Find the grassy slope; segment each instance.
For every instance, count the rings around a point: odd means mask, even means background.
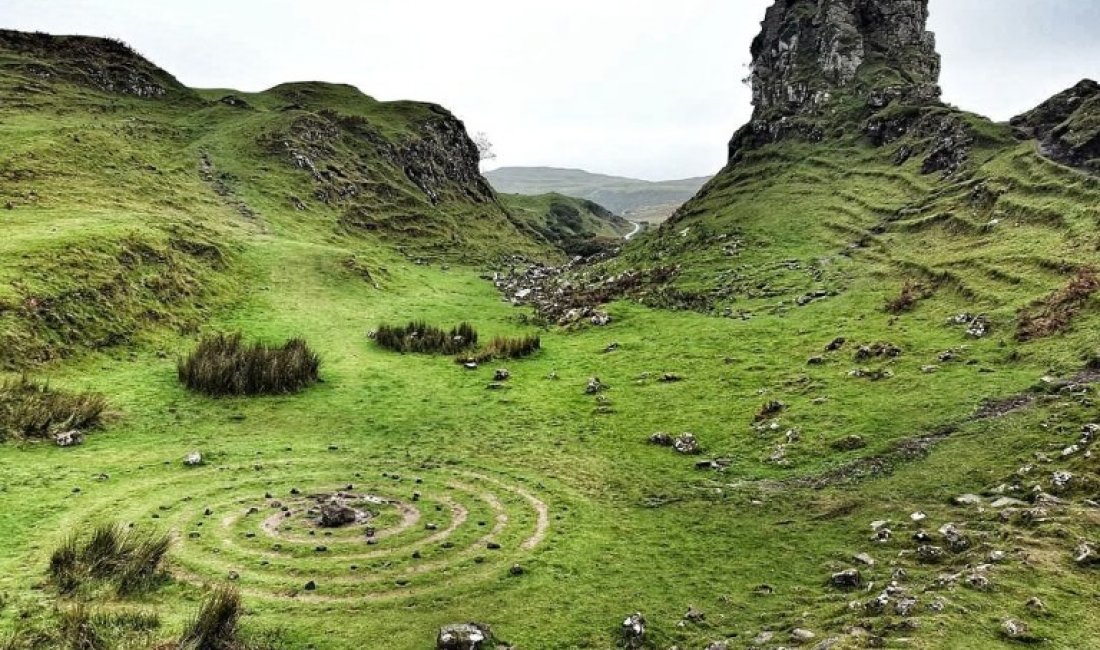
[[[616,242],[635,229],[633,225],[625,219],[592,202],[554,193],[541,195],[500,194],[502,203],[518,221],[529,225],[540,237],[569,253],[586,251],[594,241],[607,243]]]
[[[995,486],[1040,450],[1060,449],[1095,411],[1067,395],[1019,415],[967,424],[924,459],[903,465],[892,475],[818,490],[781,485],[890,450],[900,440],[966,419],[985,397],[1013,394],[1048,373],[1070,374],[1094,348],[1100,320],[1090,308],[1066,336],[1019,346],[1011,338],[1013,310],[1065,283],[1059,259],[1092,260],[1097,183],[1036,157],[1028,147],[990,147],[980,172],[1011,185],[1000,226],[985,230],[910,217],[841,255],[897,209],[949,188],[930,211],[981,225],[990,215],[968,211],[949,184],[883,163],[884,153],[853,144],[828,150],[793,144],[770,148],[721,178],[681,222],[639,242],[628,262],[682,261],[684,289],[699,291],[727,281],[752,320],[737,320],[616,303],[610,328],[543,332],[543,353],[511,364],[510,390],[486,391],[492,368],[466,372],[449,359],[393,355],[371,345],[365,333],[380,321],[422,317],[442,324],[473,319],[485,335],[530,331],[471,266],[414,265],[379,239],[348,235],[334,212],[312,204],[300,213],[286,199],[311,195],[308,177],[248,154],[258,132],[270,125],[265,96],[247,96],[259,116],[216,105],[185,115],[119,100],[122,109],[95,120],[54,96],[2,115],[5,173],[28,168],[33,176],[2,186],[21,205],[1,215],[13,255],[1,259],[7,301],[23,298],[14,280],[38,273],[41,283],[80,282],[55,271],[76,250],[78,268],[120,268],[94,252],[98,241],[115,253],[127,234],[162,242],[168,225],[185,228],[189,239],[217,241],[230,261],[224,269],[187,257],[204,291],[167,310],[211,330],[235,328],[269,341],[302,334],[322,353],[324,383],[296,397],[217,401],[185,392],[174,380],[174,357],[192,347],[196,333],[156,327],[125,346],[89,352],[43,369],[57,385],[105,391],[118,413],[109,427],[71,451],[40,445],[0,448],[0,629],[17,628],[20,611],[54,602],[41,586],[50,549],[70,530],[109,517],[177,531],[173,584],[135,602],[103,602],[106,607],[147,607],[163,614],[165,639],[181,626],[209,584],[238,571],[252,627],[281,630],[291,648],[429,647],[438,624],[483,619],[520,648],[610,648],[623,615],[640,608],[649,618],[656,647],[702,647],[712,639],[733,637],[738,647],[762,629],[812,628],[822,637],[850,623],[867,622],[880,632],[899,619],[868,618],[846,608],[852,598],[821,586],[857,552],[870,551],[881,563],[867,575],[880,585],[898,563],[919,586],[942,569],[918,567],[906,556],[909,512],[924,509],[930,530],[949,520],[991,530],[990,545],[1011,552],[990,593],[948,588],[945,614],[923,614],[920,630],[892,632],[897,648],[1001,648],[997,627],[1004,616],[1027,618],[1052,648],[1088,648],[1099,635],[1096,575],[1071,567],[1067,546],[1096,530],[1095,512],[1033,529],[995,527],[990,513],[947,505],[950,497]],[[262,493],[339,489],[348,484],[397,499],[422,491],[421,513],[445,529],[466,510],[444,549],[420,524],[372,549],[356,535],[304,538],[278,549],[245,510],[253,503],[270,512]],[[644,443],[656,430],[695,431],[709,453],[733,460],[725,474],[696,472],[692,460]],[[891,379],[876,383],[850,378],[852,345],[882,340],[904,348]],[[956,279],[897,320],[881,310],[905,280],[945,271]],[[963,309],[992,315],[994,336],[973,342],[944,321]],[[200,149],[208,152],[234,193],[221,198],[195,173]],[[789,404],[777,431],[754,431],[753,415],[770,398]],[[883,547],[868,541],[871,520],[895,520],[897,539]],[[790,427],[802,430],[783,467],[766,461]],[[853,343],[818,367],[805,362],[838,334]],[[919,371],[946,348],[964,348],[963,359],[927,376]],[[582,388],[592,374],[610,385],[608,414]],[[547,535],[530,549],[522,545],[540,530],[538,511],[524,493],[547,505]],[[792,298],[820,286],[840,295],[797,308]],[[867,449],[838,453],[830,443],[853,433],[865,437]],[[1022,603],[1035,594],[1049,603],[1050,617],[1030,617]],[[675,625],[690,604],[708,613],[706,625]],[[192,448],[207,454],[208,466],[188,471],[179,461]],[[496,524],[502,551],[487,551],[477,541]],[[1096,469],[1077,459],[1053,464],[1086,475]],[[747,242],[732,260],[722,252],[732,235]],[[656,382],[663,371],[684,375],[681,383]],[[776,588],[773,597],[753,593],[761,582]],[[244,220],[237,200],[262,216]],[[138,295],[131,308],[164,301]],[[514,561],[527,569],[519,578],[507,574]],[[398,517],[387,508],[379,521],[392,526]],[[776,263],[797,258],[803,271]],[[369,268],[377,288],[357,271]]]

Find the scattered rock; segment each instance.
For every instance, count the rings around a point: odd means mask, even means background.
[[[972,506],[984,504],[984,500],[980,496],[972,494],[964,494],[953,498],[953,503],[958,506]]]
[[[439,629],[437,637],[436,650],[485,650],[485,644],[490,642],[492,636],[490,628],[486,625],[473,623],[447,625]]]
[[[1011,640],[1023,641],[1030,638],[1030,627],[1025,623],[1015,619],[1007,619],[1002,622],[1001,629],[1002,635]]]
[[[698,455],[702,450],[695,436],[690,433],[683,433],[674,440],[672,445],[678,453],[688,455]]]
[[[848,569],[834,574],[830,577],[830,585],[835,588],[842,590],[849,591],[857,589],[862,585],[862,577],[859,571],[855,569]]]
[[[918,547],[916,551],[916,557],[921,562],[931,564],[941,562],[945,556],[945,552],[943,548],[929,544],[925,544]]]
[[[594,395],[602,392],[608,389],[609,387],[602,383],[599,378],[594,376],[589,379],[584,392],[589,395]]]
[[[1075,563],[1081,566],[1094,566],[1100,563],[1100,558],[1092,544],[1088,542],[1081,542],[1075,548],[1073,554]]]
[[[732,464],[732,460],[728,459],[720,458],[719,459],[701,460],[695,463],[695,468],[699,470],[711,470],[720,471],[726,469]]]
[[[201,453],[196,451],[187,454],[184,459],[183,462],[185,466],[192,467],[200,466],[204,464],[204,459]]]
[[[853,557],[854,561],[869,567],[875,567],[876,562],[873,557],[866,553],[859,553]]]
[[[315,591],[317,588],[315,581],[311,580],[304,585],[304,591]]]
[[[494,381],[499,382],[505,381],[509,379],[511,375],[509,369],[499,368],[494,373]]]
[[[674,383],[682,381],[683,378],[679,375],[674,373],[665,373],[660,377],[659,381],[663,383]]]
[[[831,352],[839,350],[847,343],[846,339],[842,337],[837,337],[825,347],[826,352]]]
[[[54,436],[55,444],[59,447],[66,448],[81,445],[84,441],[84,436],[82,432],[75,430],[59,433]]]
[[[650,444],[667,447],[671,447],[675,441],[671,434],[664,432],[659,432],[651,435],[648,440]]]
[[[642,613],[637,612],[625,618],[622,624],[621,629],[623,643],[628,650],[640,650],[645,647],[646,625],[646,620]]]
[[[689,607],[683,618],[683,621],[696,624],[705,622],[706,618],[705,613],[696,609],[692,606]]]
[[[792,630],[790,635],[791,641],[797,645],[805,644],[812,641],[816,638],[816,634],[809,630],[801,628],[796,628]]]
[[[1037,614],[1044,614],[1047,610],[1045,603],[1039,597],[1032,597],[1026,602],[1025,607],[1030,611]]]

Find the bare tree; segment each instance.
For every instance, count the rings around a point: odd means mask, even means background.
[[[493,148],[493,145],[488,136],[485,132],[478,132],[473,138],[473,142],[477,148],[481,162],[493,160],[497,157]]]

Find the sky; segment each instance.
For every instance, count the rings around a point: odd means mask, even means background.
[[[495,166],[559,166],[656,180],[712,174],[724,164],[729,137],[751,114],[749,89],[740,82],[746,75],[750,47],[769,0],[159,0],[1,0],[0,27],[116,37],[126,41],[187,85],[257,91],[288,81],[317,80],[352,84],[380,100],[411,99],[442,103],[465,121],[471,133],[485,132],[496,148]],[[956,105],[1004,121],[1086,77],[1100,78],[1100,0],[931,0],[932,21],[944,63],[944,99]]]

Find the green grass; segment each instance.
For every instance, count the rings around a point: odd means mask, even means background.
[[[1096,253],[1097,182],[988,134],[976,156],[974,181],[1009,190],[992,205],[971,203],[972,183],[921,176],[918,161],[894,168],[891,154],[848,140],[827,148],[791,143],[764,149],[719,177],[679,221],[635,242],[610,267],[680,264],[676,288],[712,297],[711,305],[752,313],[746,320],[616,302],[608,328],[536,330],[526,309],[509,306],[483,276],[503,251],[557,256],[511,226],[504,211],[453,198],[405,213],[412,190],[387,166],[375,209],[408,231],[347,229],[346,206],[316,202],[314,180],[262,146],[263,136],[287,130],[286,101],[365,115],[385,137],[406,137],[432,109],[408,103],[381,105],[344,87],[311,84],[240,96],[254,107],[141,103],[65,84],[0,110],[0,193],[20,204],[0,214],[6,234],[0,253],[0,331],[10,367],[32,364],[59,389],[103,393],[114,412],[105,427],[77,448],[11,443],[0,446],[0,634],[47,628],[65,611],[92,605],[103,617],[70,615],[113,642],[181,639],[212,592],[230,583],[241,593],[245,636],[273,637],[272,647],[358,648],[382,638],[390,648],[429,648],[440,625],[471,620],[489,623],[500,638],[523,648],[610,648],[626,614],[645,612],[653,647],[698,647],[728,637],[737,648],[769,628],[781,645],[793,627],[813,629],[823,640],[856,623],[888,636],[888,647],[969,649],[1006,647],[997,630],[1005,617],[1026,619],[1051,648],[1095,648],[1097,570],[1074,567],[1069,553],[1080,538],[1096,538],[1095,461],[1058,454],[1095,415],[1092,391],[1049,393],[1026,410],[998,419],[971,419],[984,400],[1027,391],[1047,375],[1072,376],[1096,353],[1100,314],[1087,302],[1063,334],[1022,344],[1014,339],[1018,309],[1051,294]],[[295,395],[212,399],[178,383],[176,363],[207,334],[230,331],[268,343],[302,337],[321,358],[322,381]],[[73,532],[116,521],[140,534],[170,530],[169,581],[148,593],[61,597],[46,584],[50,555]],[[379,323],[475,323],[481,339],[538,335],[540,352],[468,371],[448,356],[402,355],[379,348],[367,335]],[[1032,475],[1045,486],[1055,468],[1073,471],[1081,485],[1051,524],[1000,524],[992,510],[951,506],[951,497],[1004,484],[1039,450],[1055,458]],[[942,614],[921,610],[919,629],[848,608],[877,594],[833,592],[825,582],[861,551],[879,560],[864,576],[882,586],[898,566],[925,606],[938,594],[949,600]],[[952,521],[986,545],[937,568],[913,560],[909,513],[924,510],[929,531]],[[987,592],[957,586],[924,592],[939,573],[977,562],[992,548],[1009,552]],[[369,522],[327,531],[314,526],[316,499],[346,491]],[[657,431],[695,433],[709,458],[729,459],[725,472],[698,471],[692,458],[646,442]],[[900,316],[883,309],[908,281],[927,282],[936,291]],[[949,427],[955,431],[924,457],[900,458],[898,444]],[[991,336],[972,340],[948,319],[965,311],[988,314]],[[805,488],[876,456],[890,472]],[[881,342],[902,348],[897,359],[854,360],[856,347]],[[775,399],[787,405],[775,427],[752,425],[762,405]],[[870,542],[872,520],[890,519],[896,535],[887,545]],[[343,135],[336,160],[371,159]],[[894,377],[877,382],[848,375],[854,369],[889,370]],[[690,605],[707,613],[706,624],[677,625]],[[1034,595],[1048,602],[1049,616],[1031,615],[1023,604]],[[856,434],[867,446],[839,452],[833,443]],[[794,300],[819,288],[835,294],[799,307]],[[501,389],[487,389],[498,366],[512,373]],[[584,393],[594,375],[611,388],[595,397]],[[199,174],[202,151],[215,163],[210,178]],[[206,462],[191,468],[182,459],[196,449]],[[838,335],[849,340],[840,351],[823,352]],[[43,321],[26,302],[50,306]],[[201,91],[213,101],[231,91]]]

